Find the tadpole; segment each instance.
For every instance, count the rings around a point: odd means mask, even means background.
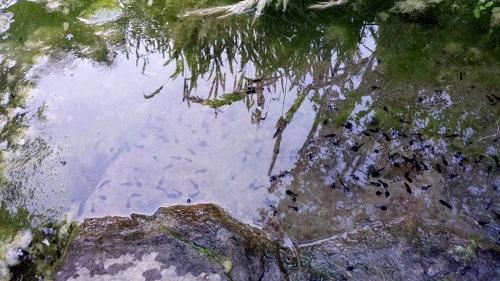
[[[378,180],[379,184],[380,182],[384,188],[387,188],[388,186],[389,185],[381,180]]]
[[[387,134],[384,132],[382,133],[384,137],[386,140],[386,141],[390,142],[391,140],[391,139],[388,134]]]
[[[495,104],[499,101],[498,100],[496,101],[491,97],[489,95],[485,95],[490,103],[490,105],[497,105]]]
[[[435,167],[436,171],[441,174],[442,173],[442,169],[440,164],[436,164]]]
[[[384,167],[383,167],[379,169],[374,168],[376,167],[370,166],[371,169],[369,169],[370,171],[370,176],[375,178],[380,176],[382,171],[386,168]]]
[[[448,162],[447,161],[443,155],[441,155],[442,159],[442,162],[444,166],[448,166]]]
[[[448,203],[445,201],[440,199],[439,202],[440,203],[444,206],[450,209],[452,209],[452,206]]]
[[[406,172],[405,172],[404,176],[408,182],[412,183],[414,181],[410,178],[409,174],[409,171],[408,171]]]
[[[410,194],[412,194],[412,191],[409,185],[405,182],[404,184],[406,188],[406,191]]]
[[[356,152],[364,145],[366,144],[364,143],[360,144],[356,144],[350,148],[351,151]]]
[[[340,177],[339,180],[343,188],[344,192],[350,192],[350,190],[345,184]]]
[[[427,186],[422,186],[421,189],[425,191],[426,190],[427,190],[431,187],[433,186],[431,185],[425,185]]]

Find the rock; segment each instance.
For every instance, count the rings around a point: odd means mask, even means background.
[[[431,226],[414,218],[391,225],[376,225],[316,242],[299,246],[302,267],[306,271],[301,273],[299,280],[446,280],[500,280],[500,269],[497,265],[500,261],[500,253],[497,246],[486,241],[480,243],[475,240],[453,230],[439,226]]]
[[[55,280],[263,280],[287,280],[287,272],[282,263],[289,251],[281,250],[278,242],[270,240],[260,231],[236,221],[214,204],[203,205],[160,208],[153,216],[133,215],[129,218],[111,217],[85,220],[71,242],[61,266],[55,276]]]
[[[55,276],[55,280],[290,280],[444,280],[500,280],[500,256],[499,247],[489,240],[468,234],[464,231],[440,225],[433,225],[415,217],[409,217],[390,223],[378,223],[313,242],[299,244],[297,248],[286,238],[276,221],[268,221],[267,226],[260,230],[238,222],[214,204],[160,208],[153,216],[133,215],[129,218],[115,217],[87,219],[73,237],[61,266]]]

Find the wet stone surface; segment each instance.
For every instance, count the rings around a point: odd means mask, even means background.
[[[152,216],[134,215],[130,218],[112,217],[97,219],[87,219],[74,235],[61,266],[55,276],[58,280],[298,280],[421,280],[445,278],[449,280],[493,280],[500,275],[497,265],[500,261],[497,246],[465,237],[461,230],[448,229],[441,226],[430,226],[415,218],[406,218],[391,225],[378,224],[306,244],[292,244],[278,226],[277,222],[270,220],[264,230],[259,230],[238,222],[214,205],[196,205],[161,208]]]
[[[130,218],[110,217],[99,219],[86,219],[71,243],[61,268],[55,276],[57,280],[233,280],[286,280],[286,274],[282,262],[291,253],[289,249],[280,249],[279,243],[270,241],[262,232],[240,223],[227,215],[223,210],[213,205],[199,205],[194,207],[180,206],[160,209],[152,216],[134,215]]]

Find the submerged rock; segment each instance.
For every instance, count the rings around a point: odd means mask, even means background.
[[[281,255],[287,252],[280,250],[279,244],[270,240],[262,232],[236,221],[215,205],[198,205],[193,207],[181,206],[159,209],[153,216],[133,215],[129,218],[113,217],[86,220],[71,243],[63,263],[55,277],[56,280],[286,280],[287,275],[283,266]]]
[[[416,218],[408,218],[408,220],[388,225],[379,224],[319,241],[299,246],[302,266],[309,271],[301,276],[300,280],[440,280],[499,280],[500,270],[497,265],[500,261],[500,254],[497,247],[491,244],[480,242],[463,234],[441,226],[432,226]]]

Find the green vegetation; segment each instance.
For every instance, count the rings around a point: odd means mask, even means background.
[[[0,233],[0,241],[7,241],[13,237],[19,231],[30,227],[30,217],[29,212],[25,209],[19,209],[14,215],[2,204],[0,207],[0,220],[1,224]]]

